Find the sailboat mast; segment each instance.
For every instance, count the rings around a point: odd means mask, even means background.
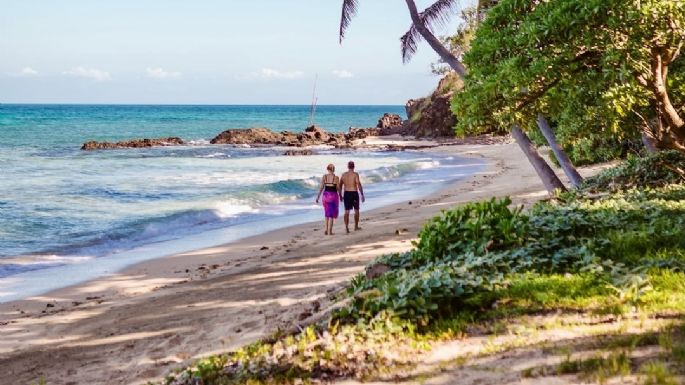
[[[317,98],[316,95],[316,88],[318,77],[318,72],[315,76],[315,78],[312,95],[312,102],[310,112],[310,119],[309,126],[313,126],[315,123],[315,115]]]

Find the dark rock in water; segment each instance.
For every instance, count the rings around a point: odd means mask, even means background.
[[[146,148],[156,146],[170,146],[183,145],[184,143],[182,139],[177,137],[169,137],[167,138],[143,139],[129,140],[131,141],[108,142],[88,141],[82,145],[81,150],[117,149],[128,148]]]
[[[297,133],[287,131],[275,132],[265,128],[231,129],[224,131],[210,141],[213,144],[237,144],[260,145],[276,145],[283,146],[304,147],[318,145],[330,145],[336,147],[349,147],[353,139],[349,134],[339,133],[330,133],[317,126],[311,126],[306,128],[303,132]]]
[[[289,150],[285,151],[283,155],[288,156],[303,156],[314,155],[314,151],[307,149],[303,149],[301,150]]]
[[[282,135],[274,132],[267,128],[263,128],[236,129],[228,130],[224,131],[210,141],[211,144],[277,144]]]
[[[379,120],[376,127],[380,129],[385,129],[393,127],[402,126],[403,122],[402,118],[397,114],[393,114],[385,113]]]

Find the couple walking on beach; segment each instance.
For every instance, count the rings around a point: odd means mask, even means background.
[[[339,213],[339,201],[344,203],[345,212],[344,215],[344,221],[347,233],[350,233],[349,224],[349,217],[350,211],[354,209],[354,214],[355,230],[362,230],[359,226],[360,214],[360,196],[361,202],[365,202],[364,194],[360,180],[359,174],[354,171],[355,165],[353,161],[348,161],[348,171],[344,173],[339,177],[335,175],[335,167],[332,163],[327,166],[327,174],[323,175],[320,185],[320,189],[315,202],[318,204],[323,192],[323,198],[322,202],[325,216],[325,235],[333,235],[333,224]]]

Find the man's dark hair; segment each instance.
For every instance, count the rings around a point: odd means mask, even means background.
[[[349,161],[348,164],[348,169],[349,169],[353,170],[355,167],[355,163],[353,161]]]

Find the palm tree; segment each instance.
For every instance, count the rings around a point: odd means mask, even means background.
[[[434,25],[444,25],[456,9],[458,4],[458,0],[438,0],[431,5],[422,12],[418,11],[414,0],[405,0],[412,20],[410,28],[401,38],[401,47],[403,62],[408,62],[416,51],[419,43],[423,38],[439,56],[446,63],[464,80],[468,70],[436,37],[432,31]],[[527,135],[516,124],[512,129],[512,135],[521,149],[535,169],[547,189],[550,193],[557,189],[565,190],[564,186],[553,170],[539,154]],[[357,14],[358,6],[358,0],[343,0],[339,36],[341,44],[351,19]],[[479,0],[478,5],[479,12],[485,9],[492,1]]]

